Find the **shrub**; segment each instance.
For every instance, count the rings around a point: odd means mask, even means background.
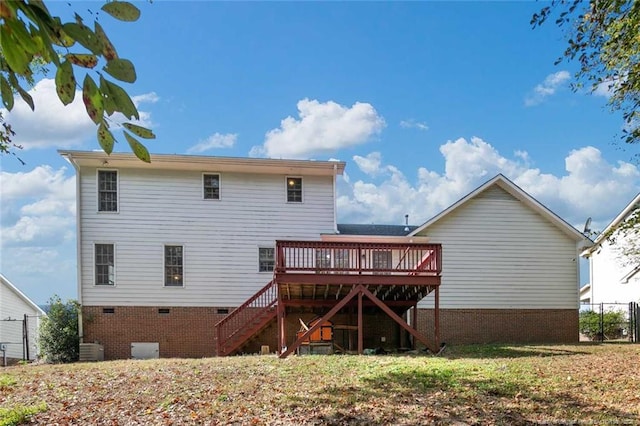
[[[602,319],[600,313],[593,311],[584,311],[580,313],[579,324],[580,332],[588,337],[592,340],[599,340],[616,339],[622,337],[623,330],[626,320],[622,311],[612,310],[603,312]]]
[[[47,361],[55,363],[65,363],[78,361],[79,351],[78,314],[79,306],[78,302],[74,300],[69,300],[65,303],[56,295],[49,300],[47,317],[44,317],[40,326],[40,335],[39,339],[40,349],[43,356]]]

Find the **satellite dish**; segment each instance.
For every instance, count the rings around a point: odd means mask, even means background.
[[[583,234],[587,234],[591,232],[591,229],[590,229],[592,218],[590,217],[588,217],[585,223],[583,231]]]

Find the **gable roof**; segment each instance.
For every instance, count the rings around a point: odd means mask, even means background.
[[[640,203],[640,192],[634,198],[613,220],[596,238],[593,245],[586,250],[582,255],[587,256],[600,247],[610,232],[627,218],[635,209]]]
[[[499,187],[531,209],[546,219],[568,236],[577,242],[582,241],[590,241],[588,238],[556,214],[527,193],[502,174],[498,174],[438,214],[433,217],[413,231],[409,235],[414,236],[442,219],[454,211],[465,205],[480,194],[495,185]]]
[[[390,236],[407,236],[411,231],[415,230],[418,226],[392,225],[357,224],[337,224],[338,232],[342,235]]]
[[[2,274],[0,272],[0,283],[3,284],[12,291],[27,304],[37,311],[42,315],[46,315],[46,313],[36,304],[32,301],[14,285]]]

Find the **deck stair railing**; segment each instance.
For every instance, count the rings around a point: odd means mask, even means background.
[[[215,325],[217,336],[217,352],[218,356],[225,356],[230,354],[239,347],[276,317],[277,293],[277,286],[273,279],[264,287],[244,303],[235,309]]]

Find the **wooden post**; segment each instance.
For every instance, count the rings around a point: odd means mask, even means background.
[[[363,293],[360,291],[358,294],[358,354],[361,355],[363,354],[363,314],[362,309]]]
[[[436,286],[435,290],[434,315],[434,331],[435,335],[434,336],[436,346],[439,351],[440,345],[440,335],[439,312],[439,286]]]
[[[279,286],[276,282],[277,300],[278,298],[276,310],[277,316],[277,324],[278,344],[277,353],[280,354],[284,349],[286,342],[286,330],[284,314],[285,307],[281,297],[281,293],[279,290]]]
[[[417,303],[413,306],[411,315],[412,315],[412,324],[413,329],[417,331]],[[412,349],[416,350],[416,339],[412,336],[410,336],[412,344]]]

